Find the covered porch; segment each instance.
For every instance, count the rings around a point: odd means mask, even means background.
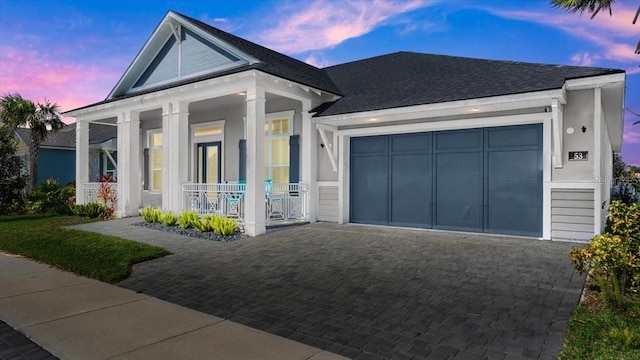
[[[116,184],[119,216],[134,216],[143,207],[152,206],[176,213],[194,211],[200,214],[216,214],[237,219],[251,237],[264,233],[267,225],[296,221],[316,221],[316,194],[318,133],[311,121],[311,109],[330,98],[326,94],[255,70],[135,96],[74,111],[77,120],[76,133],[76,161],[77,203],[86,203],[94,200],[98,184],[89,180],[89,143],[91,123],[117,126]]]

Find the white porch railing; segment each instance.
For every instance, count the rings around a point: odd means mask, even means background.
[[[183,185],[183,210],[189,210],[194,211],[200,214],[216,214],[231,218],[237,219],[240,223],[244,223],[244,209],[246,184],[240,184],[189,183]]]
[[[100,182],[91,182],[82,184],[82,190],[84,195],[84,199],[85,203],[98,202],[97,195],[99,191],[101,184]],[[110,183],[116,196],[117,196],[117,182]]]
[[[183,185],[183,209],[194,211],[200,214],[216,214],[230,218],[237,219],[240,223],[244,223],[246,199],[246,184],[219,184],[209,183],[203,184],[189,183]],[[268,224],[276,222],[308,219],[307,206],[308,186],[304,184],[285,184],[275,183],[273,184],[265,184],[265,194],[266,220]]]
[[[271,184],[267,184],[265,189],[266,205],[266,218],[267,224],[282,221],[302,220],[307,221],[308,219],[307,205],[308,199],[308,185],[297,183],[275,183]]]

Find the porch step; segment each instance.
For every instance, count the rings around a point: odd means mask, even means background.
[[[297,220],[293,220],[291,221],[284,221],[267,225],[266,228],[266,233],[270,233],[278,231],[283,230],[296,226],[304,225],[309,224],[309,221]]]

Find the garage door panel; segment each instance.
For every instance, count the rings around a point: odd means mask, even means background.
[[[487,129],[488,138],[487,147],[490,149],[502,147],[516,147],[531,146],[535,148],[539,146],[539,140],[540,132],[537,126],[531,127],[517,127],[503,128],[505,127]]]
[[[431,227],[432,189],[432,175],[431,154],[409,154],[405,155],[391,155],[391,203],[390,224],[401,226]]]
[[[351,154],[355,155],[378,154],[387,154],[387,136],[375,136],[373,137],[352,138],[351,143]]]
[[[482,230],[483,221],[482,210],[483,193],[482,164],[482,153],[445,153],[436,155],[436,223],[438,227]]]
[[[509,150],[498,151],[494,150],[487,153],[486,225],[486,231],[500,233],[507,233],[523,235],[541,235],[542,219],[542,171],[538,168],[540,154],[539,150],[532,149],[532,141],[535,140],[535,146],[539,140],[537,127],[527,127],[523,128],[507,129],[502,128],[490,130],[488,137],[496,139],[493,145],[511,146]],[[527,150],[519,150],[513,146],[517,144],[519,140]]]
[[[463,130],[459,131],[448,131],[438,132],[434,134],[435,148],[436,151],[448,151],[470,149],[476,149],[480,150],[482,146],[482,130]]]
[[[431,144],[431,133],[418,133],[414,134],[410,134],[396,135],[391,136],[391,152],[394,153],[419,152],[424,153],[430,153],[432,145]]]
[[[536,150],[511,150],[507,151],[496,151],[488,152],[487,156],[488,160],[488,178],[528,178],[537,179],[541,174],[541,169],[538,169],[538,160],[539,152]]]
[[[387,224],[387,218],[388,196],[387,197],[388,180],[386,166],[388,160],[386,156],[363,156],[352,162],[351,177],[351,212],[353,222],[362,222],[380,224]]]

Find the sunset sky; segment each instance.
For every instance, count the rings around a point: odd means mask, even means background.
[[[57,103],[65,111],[103,100],[169,9],[201,20],[226,31],[320,67],[398,51],[409,51],[480,58],[542,63],[577,65],[623,69],[627,71],[626,107],[640,114],[640,55],[635,55],[634,50],[640,36],[640,22],[631,25],[639,0],[621,0],[614,3],[613,17],[604,12],[591,21],[589,15],[569,14],[562,10],[552,8],[547,0],[514,1],[510,0],[457,0],[437,1],[421,0],[399,1],[382,0],[362,1],[242,1],[161,1],[96,1],[0,0],[0,93],[18,92],[24,97],[39,101],[47,99]],[[640,118],[625,110],[625,129],[622,155],[625,162],[640,166],[640,125],[631,125]]]

